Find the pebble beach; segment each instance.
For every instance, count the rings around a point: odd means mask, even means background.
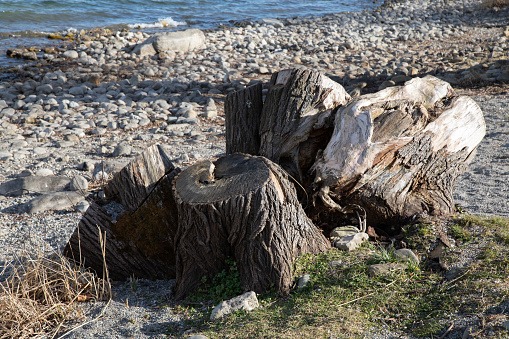
[[[195,50],[142,56],[134,47],[149,38],[150,34],[134,30],[115,31],[100,29],[77,32],[72,40],[49,48],[15,51],[29,61],[21,67],[5,70],[0,79],[0,184],[27,176],[62,176],[81,181],[79,203],[68,207],[29,213],[26,204],[41,194],[27,189],[22,195],[0,194],[0,264],[4,265],[23,251],[60,251],[76,227],[88,204],[100,197],[101,188],[105,181],[148,146],[162,144],[177,165],[183,168],[201,159],[213,159],[225,154],[224,101],[227,94],[258,82],[268,83],[271,73],[288,68],[303,67],[319,70],[342,85],[354,96],[373,92],[430,74],[449,82],[458,93],[471,96],[480,106],[485,116],[487,133],[466,173],[459,178],[455,191],[456,203],[468,213],[509,217],[509,8],[483,8],[480,1],[446,0],[386,1],[375,10],[304,17],[237,22],[236,26],[204,31],[205,43]],[[173,281],[140,281],[136,293],[125,283],[114,283],[114,297],[102,318],[74,330],[65,338],[166,338],[167,328],[181,326],[182,316],[171,307],[159,308],[161,301],[171,303],[170,287]],[[104,307],[103,302],[86,305],[83,321],[94,319]],[[375,332],[370,338],[406,338],[404,334]]]

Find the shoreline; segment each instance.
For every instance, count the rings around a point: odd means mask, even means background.
[[[508,8],[498,10],[478,10],[479,1],[465,5],[464,1],[425,0],[418,3],[395,1],[374,11],[331,14],[322,17],[292,18],[266,23],[254,22],[241,27],[223,27],[205,32],[206,43],[198,50],[141,57],[131,49],[151,35],[141,32],[112,32],[100,31],[84,35],[76,42],[54,51],[13,73],[13,79],[0,81],[0,184],[27,175],[60,175],[70,178],[83,177],[89,187],[84,201],[97,200],[103,173],[111,174],[147,147],[156,143],[165,145],[174,162],[182,168],[200,159],[212,159],[222,155],[225,151],[223,102],[227,94],[259,81],[268,82],[271,73],[287,68],[305,67],[319,70],[341,84],[350,92],[363,95],[388,86],[399,85],[413,77],[431,74],[450,82],[457,91],[471,96],[478,102],[486,116],[487,134],[467,172],[457,181],[455,198],[468,213],[509,216],[508,158],[509,144],[504,138],[509,132],[509,60]],[[75,206],[32,214],[25,213],[20,206],[39,195],[32,192],[18,197],[0,196],[0,261],[3,265],[25,249],[60,250],[83,215]],[[96,335],[149,338],[159,333],[164,338],[164,330],[154,325],[155,334],[142,325],[145,311],[158,322],[180,326],[182,317],[172,310],[162,310],[140,301],[142,307],[128,308],[117,297],[104,318],[71,334],[70,338],[92,338]],[[170,296],[158,287],[167,288],[172,283],[142,282],[165,298]],[[123,295],[130,293],[125,285],[118,285],[116,291]],[[87,315],[90,320],[101,303],[96,303]],[[124,320],[131,317],[137,320],[135,325]]]
[[[203,19],[191,17],[183,12],[183,19],[176,20],[171,16],[154,19],[156,21],[148,22],[124,23],[116,21],[106,22],[102,25],[91,25],[75,27],[71,24],[64,28],[58,29],[48,29],[42,28],[38,30],[19,30],[0,32],[0,42],[2,42],[0,49],[0,71],[13,67],[22,67],[28,60],[7,58],[5,55],[7,50],[12,48],[31,49],[42,49],[49,46],[56,46],[61,42],[46,38],[49,36],[64,36],[68,33],[73,33],[73,35],[81,31],[89,32],[105,30],[118,31],[129,30],[133,32],[140,32],[151,34],[197,28],[206,31],[213,31],[238,25],[243,25],[260,21],[267,18],[285,19],[322,17],[334,13],[319,13],[316,15],[293,15],[289,16],[276,13],[273,15],[263,15],[259,17],[248,17],[244,14],[239,17],[228,18],[224,17],[217,20],[208,17]],[[358,9],[357,12],[365,11],[371,9]],[[368,3],[363,6],[369,8]],[[349,4],[348,7],[353,5]]]

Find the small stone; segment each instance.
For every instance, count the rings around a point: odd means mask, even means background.
[[[65,189],[65,188],[70,182],[70,178],[63,176],[29,176],[25,177],[19,178],[0,184],[0,194],[8,196],[20,196],[26,193],[42,193],[53,192]]]
[[[84,177],[80,175],[76,175],[71,179],[70,186],[70,190],[75,191],[86,191],[88,188],[88,180]]]
[[[310,275],[308,274],[304,274],[298,278],[297,287],[300,289],[304,288],[308,283],[310,279]]]
[[[339,227],[334,228],[331,232],[329,236],[333,239],[338,240],[346,236],[350,236],[360,232],[358,231],[360,231],[357,227],[350,225],[347,226]]]
[[[90,161],[85,161],[77,166],[78,171],[79,170],[86,171],[90,171],[94,170],[95,166],[94,162]]]
[[[67,134],[69,135],[65,135],[64,138],[65,141],[69,141],[74,143],[79,141],[80,139],[77,135],[73,134]]]
[[[42,168],[38,170],[35,173],[36,176],[53,176],[54,174],[52,170],[50,170],[52,169]]]
[[[259,73],[261,74],[265,74],[269,73],[269,71],[265,66],[264,68],[263,66],[259,68]]]
[[[119,145],[118,145],[113,152],[112,156],[114,157],[127,156],[131,155],[132,151],[132,147],[129,144],[123,143]]]
[[[63,53],[63,56],[68,59],[78,59],[79,57],[78,51],[70,50]]]
[[[394,256],[398,258],[399,260],[404,261],[410,261],[416,264],[419,264],[420,261],[416,254],[412,251],[408,249],[399,249],[394,252]]]
[[[260,306],[255,292],[251,291],[243,294],[227,301],[224,301],[217,305],[212,312],[210,318],[212,321],[223,317],[228,315],[233,312],[241,310],[250,311]]]
[[[20,211],[25,212],[31,214],[42,212],[50,210],[63,210],[68,208],[72,206],[85,199],[83,195],[77,192],[53,192],[38,197],[24,204],[20,205]]]
[[[59,148],[65,148],[72,147],[74,144],[75,143],[71,141],[67,141],[63,140],[65,141],[57,141],[56,146]]]
[[[340,249],[348,251],[352,251],[356,249],[363,241],[368,239],[370,237],[365,233],[361,232],[353,235],[348,236],[344,237],[339,240],[335,242],[335,247],[339,248]]]

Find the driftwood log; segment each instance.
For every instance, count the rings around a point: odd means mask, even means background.
[[[159,278],[175,278],[175,261],[174,238],[177,228],[177,213],[172,191],[172,181],[179,171],[172,165],[163,149],[157,145],[149,148],[125,167],[110,181],[105,189],[111,198],[116,198],[125,210],[120,216],[113,218],[106,209],[94,203],[86,212],[68,242],[64,250],[65,255],[102,274],[106,263],[109,273],[109,277],[115,280],[124,280],[130,277],[154,279]],[[105,257],[103,257],[102,246],[104,246]]]
[[[301,254],[322,252],[330,248],[329,242],[307,217],[296,197],[295,189],[279,166],[263,157],[254,157],[242,154],[234,154],[221,158],[213,163],[209,161],[200,162],[184,170],[175,180],[175,193],[179,214],[179,227],[175,244],[177,259],[177,277],[175,295],[177,299],[183,298],[200,284],[202,277],[212,278],[224,268],[226,258],[230,256],[235,258],[241,279],[241,288],[245,291],[265,292],[272,284],[280,292],[287,292],[291,286],[294,259]]]
[[[456,95],[449,84],[431,76],[409,80],[404,86],[391,87],[379,92],[358,97],[339,111],[336,117],[334,132],[327,146],[313,167],[320,197],[327,207],[340,210],[347,205],[359,205],[366,211],[367,222],[372,225],[382,225],[403,221],[418,214],[447,215],[455,212],[453,196],[454,185],[458,176],[463,173],[475,154],[475,150],[485,134],[486,129],[483,115],[478,105],[470,98]]]

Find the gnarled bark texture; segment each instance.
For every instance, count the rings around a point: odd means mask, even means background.
[[[96,204],[92,204],[83,217],[64,250],[65,255],[102,274],[105,261],[109,271],[109,277],[115,280],[123,280],[133,276],[135,277],[152,279],[175,278],[175,257],[174,240],[177,227],[177,211],[172,189],[173,180],[179,171],[171,163],[162,161],[165,157],[164,152],[157,146],[153,146],[129,164],[109,183],[108,187],[114,187],[119,193],[120,200],[132,208],[118,217],[118,221],[113,220],[104,208]],[[103,259],[100,243],[99,230],[100,230],[105,244],[106,254]],[[148,193],[143,197],[143,191]],[[170,169],[169,173],[163,172]]]
[[[423,212],[435,215],[446,215],[454,212],[453,187],[457,178],[464,170],[473,157],[476,149],[485,134],[485,125],[482,112],[476,103],[468,97],[457,97],[449,84],[431,76],[409,80],[404,86],[391,87],[379,92],[358,97],[338,112],[332,137],[322,155],[315,164],[316,182],[323,192],[331,191],[329,196],[341,205],[356,204],[362,206],[367,212],[368,224],[377,225],[402,220]]]
[[[220,158],[216,162],[204,161],[189,167],[176,178],[174,187],[179,217],[179,227],[175,242],[177,271],[175,294],[177,299],[183,298],[200,284],[202,277],[212,278],[224,268],[224,261],[229,256],[234,256],[241,276],[241,286],[244,291],[265,292],[271,285],[283,292],[287,292],[292,283],[292,266],[295,257],[301,254],[322,252],[330,248],[330,244],[307,217],[296,198],[295,190],[280,167],[263,157],[254,157],[238,153]]]
[[[262,83],[228,94],[225,103],[225,117],[226,139],[226,154],[231,154],[239,152],[248,154],[257,155],[259,150],[260,144],[259,127],[263,103],[262,98]]]
[[[350,98],[342,86],[319,72],[307,69],[290,69],[274,73],[271,79],[270,86],[261,116],[260,129],[260,147],[259,154],[281,165],[289,174],[302,183],[308,171],[315,161],[317,153],[325,148],[331,136],[333,129],[332,122],[337,108],[347,103]]]
[[[163,148],[159,145],[153,145],[143,152],[116,174],[108,183],[104,190],[107,198],[111,200],[115,200],[122,204],[127,210],[132,211],[136,210],[144,199],[146,199],[150,192],[159,180],[166,174],[176,170],[176,169],[169,159]]]

